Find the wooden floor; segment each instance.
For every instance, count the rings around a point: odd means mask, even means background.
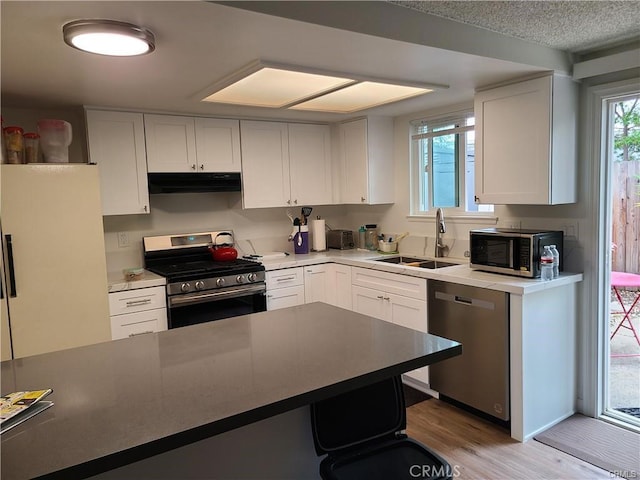
[[[550,479],[558,480],[609,479],[615,477],[608,472],[534,440],[523,443],[511,439],[507,430],[434,398],[411,406],[407,408],[407,432],[409,436],[425,444],[446,459],[454,470],[454,479],[486,479],[490,480],[511,479],[535,480]]]

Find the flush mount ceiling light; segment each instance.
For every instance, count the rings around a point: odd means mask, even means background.
[[[68,23],[63,26],[63,35],[65,43],[80,50],[103,55],[116,56],[131,56],[140,55],[152,52],[155,48],[155,39],[153,33],[148,30],[129,23],[111,20],[94,19],[96,20],[79,20]]]
[[[349,113],[431,92],[435,88],[449,88],[445,85],[429,85],[412,82],[390,81],[360,77],[355,75],[322,71],[256,61],[222,80],[197,95],[202,101],[250,106],[344,113]]]

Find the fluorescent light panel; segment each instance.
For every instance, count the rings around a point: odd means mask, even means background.
[[[274,65],[267,65],[258,61],[251,64],[241,71],[221,81],[222,87],[205,97],[202,101],[250,106],[342,113],[348,113],[424,94],[433,91],[429,88],[386,83],[381,81],[359,80],[346,75],[310,73],[298,71],[293,67]]]
[[[275,108],[280,108],[354,82],[353,79],[320,75],[266,67],[251,74],[224,88],[206,97],[203,101]]]
[[[349,113],[360,110],[398,101],[431,92],[430,89],[366,81],[314,98],[290,107],[291,109],[343,113]]]

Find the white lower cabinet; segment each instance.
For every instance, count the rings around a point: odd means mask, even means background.
[[[167,317],[165,287],[159,286],[111,293],[109,295],[109,302],[112,338],[114,340],[150,333],[167,330]]]
[[[267,300],[267,311],[305,304],[305,294],[304,275],[302,266],[294,268],[271,271],[266,272]]]
[[[352,293],[353,311],[426,333],[428,332],[427,319],[426,280],[419,278],[360,268],[352,267]],[[428,375],[428,367],[423,367],[405,374],[410,378],[418,381],[427,386],[429,382]]]
[[[305,303],[318,302],[323,302],[346,309],[352,310],[351,285],[351,267],[334,263],[326,263],[304,267]]]
[[[331,262],[328,280],[328,298],[327,303],[349,310],[353,310],[351,274],[352,267]]]

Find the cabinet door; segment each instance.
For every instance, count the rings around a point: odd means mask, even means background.
[[[168,172],[195,172],[198,168],[196,156],[195,129],[194,118],[190,117],[163,115],[145,115],[144,116],[148,171],[153,173]]]
[[[88,149],[90,162],[97,164],[99,169],[102,209],[102,215],[149,214],[149,201],[143,115],[138,113],[94,110],[86,110]]]
[[[293,205],[316,205],[329,204],[333,203],[332,178],[332,167],[330,129],[328,125],[288,124],[290,168],[290,181],[291,197]]]
[[[340,190],[340,203],[351,204],[355,204],[368,203],[368,178],[367,157],[368,153],[367,144],[367,119],[361,119],[351,122],[342,123],[339,127],[340,155],[340,163],[342,172]]]
[[[475,97],[475,156],[475,194],[479,203],[498,204],[546,204],[550,202],[551,154],[552,76],[548,76],[497,88],[478,93]],[[575,139],[564,139],[572,143]]]
[[[198,171],[211,172],[241,172],[240,137],[239,120],[204,118],[195,118],[196,157],[197,159]]]
[[[380,291],[354,285],[352,287],[352,299],[353,311],[376,318],[389,321],[385,307],[384,293]]]
[[[286,123],[251,121],[240,121],[241,137],[243,196],[243,208],[257,208],[287,206],[291,204],[289,176],[288,128]]]
[[[392,322],[402,326],[426,333],[428,332],[427,323],[427,302],[425,301],[393,294],[386,294],[385,297],[386,306],[389,317]],[[428,366],[418,368],[405,374],[415,380],[422,382],[425,386],[429,385],[429,373]]]
[[[336,306],[350,310],[352,310],[353,301],[352,301],[351,268],[350,266],[337,264],[331,264],[331,274],[329,281],[328,291],[331,292],[329,296],[330,300],[329,302]]]
[[[295,286],[271,290],[267,290],[267,310],[270,311],[293,306],[302,305],[305,303],[305,288],[303,284]]]
[[[427,305],[426,300],[420,300],[389,293],[385,293],[384,298],[387,304],[389,318],[392,322],[405,327],[427,333]]]
[[[305,304],[318,301],[328,303],[329,296],[328,292],[329,276],[330,278],[329,266],[323,264],[304,267]]]

